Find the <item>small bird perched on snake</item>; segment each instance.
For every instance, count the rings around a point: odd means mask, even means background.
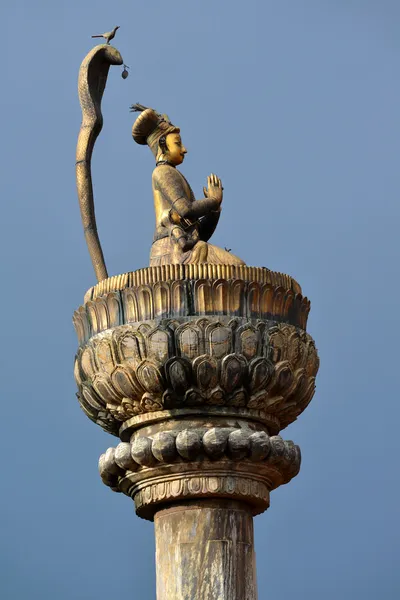
[[[99,35],[92,35],[92,38],[103,38],[105,39],[107,44],[109,44],[111,40],[115,37],[116,32],[120,27],[121,26],[116,26],[111,32],[107,32]]]

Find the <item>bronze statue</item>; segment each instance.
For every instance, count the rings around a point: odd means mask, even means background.
[[[183,162],[186,151],[180,136],[180,129],[172,124],[166,115],[162,115],[150,108],[135,103],[130,110],[141,112],[133,126],[132,135],[137,144],[148,145],[156,158],[156,167],[153,173],[152,182],[156,222],[156,227],[150,257],[150,267],[172,264],[198,264],[245,265],[242,260],[228,251],[208,243],[219,221],[223,192],[221,180],[214,174],[209,175],[203,199],[197,201],[188,182],[176,167]],[[106,279],[108,275],[97,231],[91,176],[91,158],[95,142],[102,128],[101,102],[110,65],[122,65],[123,61],[119,52],[109,44],[98,45],[90,52],[81,65],[78,87],[83,117],[78,141],[76,169],[78,194],[87,244],[98,281]]]
[[[156,227],[150,257],[150,266],[160,266],[166,264],[197,264],[201,263],[235,265],[245,264],[242,260],[227,251],[208,243],[219,221],[223,192],[221,180],[212,173],[208,178],[208,187],[203,189],[205,197],[197,201],[188,182],[176,167],[182,163],[187,152],[182,142],[179,128],[173,125],[166,115],[162,115],[150,108],[135,103],[130,110],[142,112],[132,127],[133,139],[139,144],[149,146],[156,160],[156,167],[153,172],[152,181],[156,222]]]

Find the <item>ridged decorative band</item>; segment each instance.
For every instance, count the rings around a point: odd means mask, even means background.
[[[123,290],[127,288],[153,284],[158,282],[205,279],[213,280],[220,279],[230,280],[235,279],[262,284],[270,284],[275,287],[282,287],[286,290],[290,290],[297,294],[301,294],[301,287],[291,276],[281,273],[275,272],[263,267],[205,264],[190,264],[186,265],[166,265],[158,267],[150,267],[114,276],[106,279],[89,289],[85,295],[84,302],[95,299],[110,292]]]
[[[148,520],[153,520],[154,513],[162,506],[178,501],[211,498],[224,498],[242,501],[250,505],[254,516],[263,513],[270,505],[270,496],[268,487],[260,476],[259,481],[257,476],[248,477],[244,475],[238,476],[228,471],[214,474],[201,474],[197,472],[161,477],[153,483],[145,481],[130,487],[128,494],[134,499],[137,515]]]
[[[103,331],[123,325],[167,319],[184,319],[203,316],[227,316],[249,320],[263,319],[278,322],[285,322],[305,330],[311,302],[300,294],[280,287],[275,287],[269,283],[248,282],[236,279],[231,280],[223,279],[211,281],[207,279],[149,283],[127,288],[121,291],[108,292],[94,300],[89,300],[74,313],[73,320],[78,336],[79,344],[83,345],[93,336]]]

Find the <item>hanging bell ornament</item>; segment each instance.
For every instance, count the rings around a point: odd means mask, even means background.
[[[129,74],[127,69],[129,69],[129,67],[124,64],[123,66],[123,68],[124,66],[123,71],[121,75],[123,79],[126,79],[127,78]]]

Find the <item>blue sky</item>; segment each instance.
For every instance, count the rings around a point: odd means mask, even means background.
[[[154,223],[151,188],[152,155],[132,142],[130,104],[137,101],[165,112],[181,127],[183,140],[189,151],[182,169],[199,197],[208,173],[217,172],[225,187],[223,214],[213,243],[230,247],[249,264],[293,274],[313,303],[308,326],[320,352],[321,364],[315,399],[299,420],[282,433],[301,446],[303,459],[301,475],[272,494],[270,510],[255,520],[259,597],[281,598],[391,600],[399,597],[399,499],[398,386],[399,208],[400,4],[394,0],[169,1],[14,1],[1,6],[3,62],[0,101],[2,234],[0,238],[3,324],[0,441],[2,469],[0,504],[0,595],[2,599],[100,600],[112,597],[150,599],[155,597],[153,526],[135,516],[132,501],[107,489],[96,472],[98,457],[115,440],[86,419],[76,400],[72,368],[77,344],[70,317],[95,279],[84,241],[75,189],[74,153],[81,118],[75,85],[80,62],[93,45],[90,35],[121,25],[114,43],[131,69],[129,79],[122,81],[119,67],[111,70],[103,104],[104,128],[94,153],[93,168],[98,225],[110,275],[147,266]]]

